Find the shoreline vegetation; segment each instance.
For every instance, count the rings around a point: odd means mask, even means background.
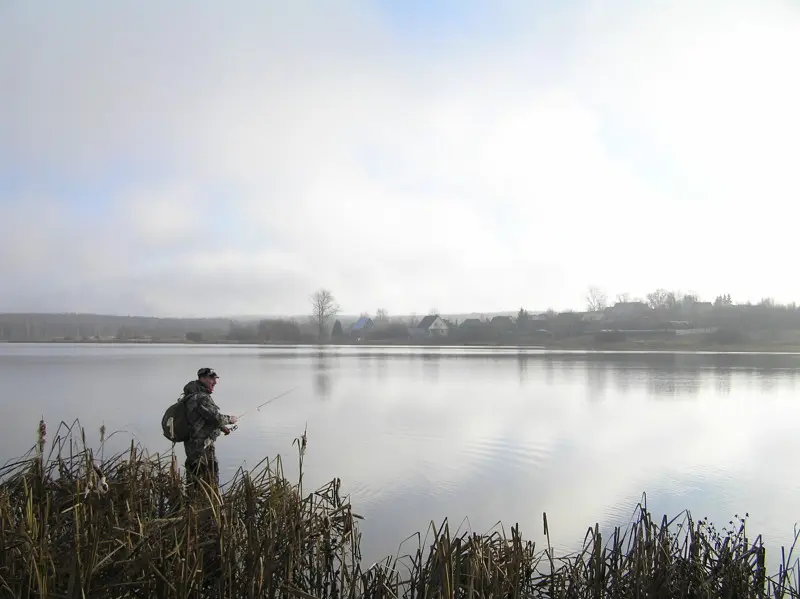
[[[463,597],[621,598],[626,597],[800,597],[800,565],[791,548],[776,557],[768,556],[759,536],[750,539],[744,518],[737,518],[720,531],[706,520],[694,520],[687,511],[672,519],[657,519],[641,504],[631,524],[604,538],[597,524],[588,528],[582,550],[558,556],[551,547],[547,516],[543,513],[544,547],[525,540],[518,526],[485,534],[454,531],[446,520],[408,538],[397,555],[370,565],[361,561],[359,519],[337,479],[312,492],[303,487],[303,461],[307,445],[306,433],[295,440],[300,477],[294,484],[284,478],[281,458],[266,460],[250,471],[240,469],[219,495],[209,488],[192,499],[186,497],[175,456],[150,455],[132,442],[127,452],[108,457],[91,449],[77,420],[71,426],[61,423],[48,452],[45,423],[40,422],[38,442],[29,454],[0,469],[0,587],[5,595],[23,598],[72,597],[157,597],[163,599],[198,597],[398,598]],[[101,448],[108,437],[100,430]]]

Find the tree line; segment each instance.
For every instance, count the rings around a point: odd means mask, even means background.
[[[696,293],[687,293],[659,288],[647,294],[642,298],[632,298],[629,293],[616,294],[615,303],[624,303],[639,302],[647,305],[653,309],[672,310],[704,303]],[[716,296],[713,302],[709,302],[714,307],[722,307],[738,305],[743,306],[757,306],[787,310],[796,310],[796,303],[782,304],[777,303],[773,298],[765,297],[755,304],[749,301],[742,303],[735,304],[730,293],[724,293]],[[586,297],[586,305],[587,311],[594,312],[604,310],[612,305],[608,300],[608,295],[600,288],[596,286],[589,286]]]
[[[746,330],[760,329],[775,330],[784,328],[800,329],[800,314],[795,303],[781,304],[767,296],[755,304],[751,302],[735,303],[730,293],[719,294],[711,301],[703,301],[698,294],[658,288],[642,297],[633,297],[628,293],[617,293],[613,303],[608,301],[608,295],[597,286],[590,286],[586,295],[586,312],[600,313],[618,304],[635,304],[648,307],[651,316],[644,316],[649,326],[668,326],[671,320],[689,320],[697,327],[722,327]],[[450,341],[467,340],[472,341],[516,337],[538,337],[561,338],[584,334],[592,329],[593,325],[581,319],[580,314],[571,310],[557,311],[550,309],[536,316],[521,307],[515,317],[497,319],[499,324],[493,319],[479,319],[474,327],[464,330],[443,318],[451,326]],[[341,311],[331,290],[322,289],[311,295],[312,313],[308,320],[315,325],[318,341],[327,339],[329,330],[332,341],[347,337],[341,323],[336,317]],[[380,308],[372,319],[378,329],[370,338],[394,339],[408,337],[408,327],[414,327],[418,320],[414,315],[407,319],[390,321],[386,311]],[[437,310],[431,310],[429,314],[436,314]]]

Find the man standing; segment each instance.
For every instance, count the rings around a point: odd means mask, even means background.
[[[236,416],[222,414],[211,396],[219,377],[212,368],[200,368],[197,373],[197,379],[186,384],[183,390],[186,403],[186,414],[190,430],[189,440],[184,443],[186,458],[185,466],[188,480],[191,484],[195,478],[201,478],[216,488],[219,487],[218,461],[216,457],[214,443],[221,432],[227,435],[231,431],[226,427],[237,422]]]

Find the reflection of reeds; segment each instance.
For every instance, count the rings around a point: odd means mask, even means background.
[[[185,495],[176,460],[150,456],[134,444],[125,452],[97,463],[81,429],[61,425],[49,456],[44,455],[46,429],[41,422],[37,447],[25,458],[0,469],[0,588],[5,597],[155,597],[168,599],[190,597],[494,597],[798,597],[798,565],[791,553],[782,555],[777,574],[767,576],[762,540],[748,541],[743,518],[731,523],[731,530],[718,531],[706,521],[695,521],[686,513],[681,520],[654,522],[645,505],[640,506],[633,524],[625,530],[616,529],[606,544],[597,526],[589,530],[582,552],[558,557],[551,548],[546,515],[544,519],[546,546],[542,551],[522,539],[518,527],[489,534],[451,533],[447,521],[431,531],[410,555],[385,560],[370,567],[362,567],[355,513],[339,493],[339,479],[308,495],[284,478],[280,459],[260,463],[252,473],[240,470],[220,495],[210,487],[190,499]],[[306,445],[305,432],[297,441],[301,471]]]

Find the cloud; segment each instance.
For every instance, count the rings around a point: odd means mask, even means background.
[[[800,102],[800,83],[791,75],[793,58],[800,50],[800,12],[796,3],[779,1],[771,2],[726,2],[680,3],[645,9],[643,4],[632,10],[597,10],[586,18],[584,30],[588,41],[572,75],[577,89],[608,121],[646,141],[675,172],[662,185],[683,190],[670,201],[686,217],[681,224],[693,235],[693,246],[710,256],[723,244],[723,232],[747,238],[749,243],[725,243],[725,253],[736,267],[753,266],[773,258],[774,254],[789,249],[788,224],[797,211],[790,199],[797,196],[800,186],[792,166],[800,156],[800,114],[790,108]],[[763,276],[754,271],[753,288],[781,290],[785,296],[798,293],[793,285],[772,275]],[[774,218],[777,211],[790,219]]]
[[[793,298],[800,290],[792,280],[774,275],[790,265],[784,264],[798,183],[792,172],[798,155],[800,89],[791,75],[791,58],[800,52],[800,11],[789,3],[708,2],[677,5],[584,2],[566,7],[505,2],[491,16],[480,11],[437,14],[438,32],[413,27],[415,16],[349,0],[332,7],[307,1],[283,5],[239,1],[222,10],[209,3],[174,5],[83,2],[45,13],[25,2],[5,3],[0,21],[0,81],[13,93],[0,118],[0,207],[13,206],[17,227],[3,244],[1,274],[17,289],[0,309],[61,309],[206,314],[302,312],[310,291],[330,286],[348,313],[384,306],[392,312],[457,311],[581,306],[586,285],[600,282],[610,292],[645,293],[657,285],[696,290],[706,297],[729,291],[736,299]],[[40,222],[42,203],[23,200],[33,194],[59,209],[59,233]],[[78,291],[60,280],[58,261],[69,260],[82,274]],[[758,266],[769,259],[773,275]],[[736,276],[749,265],[753,277]],[[34,264],[18,256],[40,255]]]
[[[129,189],[122,196],[115,199],[119,206],[119,224],[128,227],[134,237],[149,245],[169,245],[186,240],[195,235],[200,236],[205,233],[205,227],[212,223],[215,215],[212,207],[200,191],[193,189],[191,184],[176,184],[163,188]]]

